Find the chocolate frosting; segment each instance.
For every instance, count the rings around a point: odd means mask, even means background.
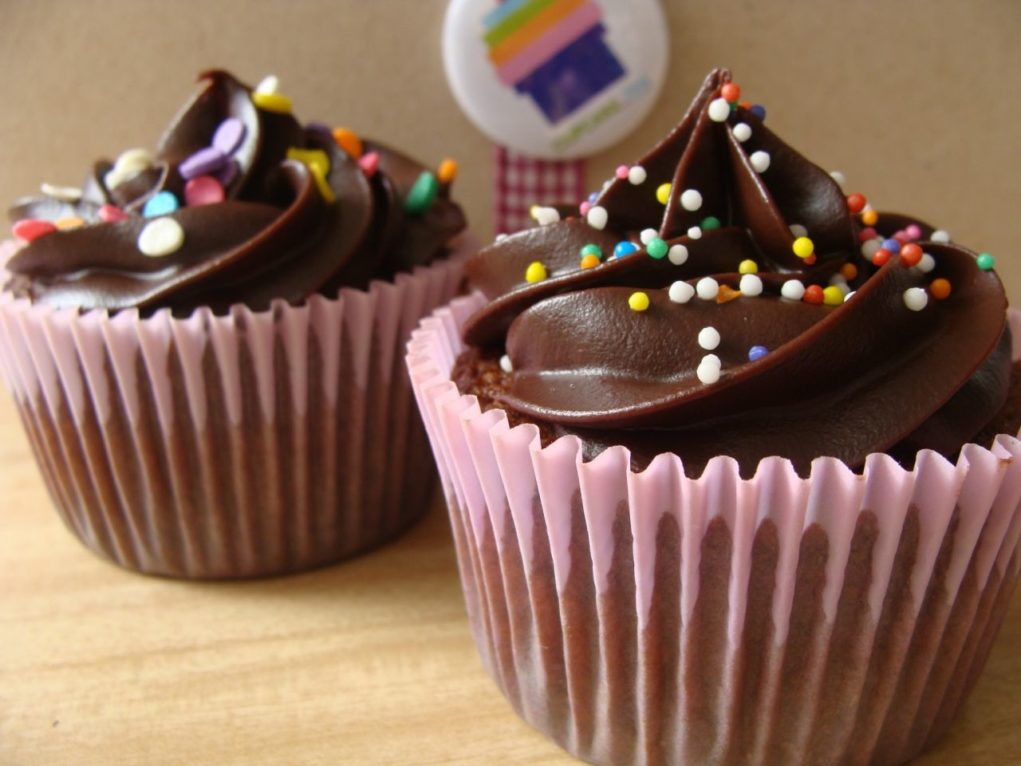
[[[297,303],[314,293],[333,294],[342,286],[365,287],[371,278],[387,279],[446,254],[450,240],[466,226],[461,209],[449,199],[449,183],[441,183],[435,201],[422,213],[406,213],[404,201],[426,168],[397,151],[375,142],[365,142],[363,150],[379,154],[378,170],[368,178],[358,163],[336,144],[329,129],[315,123],[303,127],[291,114],[257,108],[250,88],[222,70],[203,73],[204,88],[182,109],[159,143],[150,167],[108,189],[105,180],[114,164],[102,160],[95,163],[78,200],[70,203],[48,196],[20,200],[10,211],[11,220],[81,218],[85,225],[39,237],[26,245],[5,265],[11,276],[6,289],[18,296],[61,307],[122,309],[137,306],[145,315],[165,306],[182,315],[202,305],[223,313],[234,302],[264,310],[274,298]],[[168,255],[152,258],[139,252],[139,234],[150,220],[142,216],[146,201],[165,190],[184,200],[185,181],[179,169],[184,161],[209,145],[219,124],[234,117],[244,126],[243,137],[231,156],[238,167],[232,178],[225,178],[223,202],[180,208],[168,214],[184,229],[183,246]],[[336,199],[327,201],[306,164],[286,157],[289,149],[322,150],[330,161],[326,180]],[[127,215],[121,220],[107,221],[100,217],[100,207],[113,204]]]
[[[877,237],[890,236],[916,224],[916,242],[935,265],[926,272],[897,253],[879,268],[861,253],[861,225],[836,181],[770,132],[750,109],[737,105],[722,122],[710,117],[710,106],[731,78],[725,69],[712,72],[678,127],[638,162],[648,175],[643,184],[617,177],[593,201],[608,214],[605,229],[573,217],[513,235],[480,252],[468,264],[469,278],[491,302],[467,320],[465,341],[497,353],[503,345],[513,368],[498,404],[555,431],[582,435],[589,457],[614,443],[628,446],[638,467],[660,452],[674,451],[694,474],[714,455],[732,455],[748,474],[763,457],[781,455],[804,471],[815,456],[835,456],[858,468],[869,453],[897,448],[956,450],[994,417],[1006,399],[1011,365],[1004,290],[995,273],[978,268],[975,254],[959,246],[929,240],[933,228],[902,215],[879,213]],[[580,248],[593,243],[605,254],[650,227],[669,245],[684,244],[689,256],[681,265],[643,251],[580,269]],[[833,306],[782,297],[781,286],[789,279],[820,287],[849,281],[850,299]],[[709,275],[722,287],[718,298],[673,302],[666,289],[678,279],[694,284]],[[719,380],[704,384],[695,371],[708,351],[698,343],[701,328],[715,327],[722,341],[712,351],[721,361]],[[762,294],[741,295],[739,265],[748,259],[757,263]],[[814,244],[814,264],[794,254],[792,224],[803,226]],[[536,260],[546,267],[548,278],[531,284],[524,279],[526,267]],[[907,290],[924,289],[929,302],[919,311],[908,307]],[[701,192],[702,207],[690,212],[680,201],[686,188]],[[648,291],[648,310],[634,311],[628,303],[636,287]],[[928,287],[936,279],[947,279],[953,290],[944,300]],[[768,169],[757,172],[749,157],[759,150],[769,155]],[[735,124],[746,123],[752,132],[742,143],[733,132]],[[665,206],[654,192],[664,181],[672,184]],[[692,231],[712,215],[721,226]],[[750,361],[752,346],[763,346],[769,353]],[[837,275],[849,263],[849,279]]]

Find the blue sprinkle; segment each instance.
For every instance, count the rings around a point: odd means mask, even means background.
[[[176,197],[172,192],[164,190],[159,192],[150,198],[144,205],[143,212],[143,217],[156,217],[172,213],[177,210],[180,206]]]
[[[638,246],[629,241],[620,241],[614,248],[613,254],[615,258],[621,258],[636,252],[638,251]]]
[[[766,347],[759,345],[755,345],[750,348],[748,352],[748,359],[751,361],[755,361],[764,357],[768,354],[768,350]]]
[[[889,251],[893,254],[898,254],[901,248],[901,244],[895,239],[889,238],[891,239],[885,239],[882,244],[883,248]]]
[[[594,204],[598,198],[600,192],[594,191],[588,196],[588,201],[590,204]]]
[[[766,112],[765,107],[759,104],[754,104],[756,105],[751,106],[749,110],[752,114],[756,116],[760,121],[764,121],[766,117]]]

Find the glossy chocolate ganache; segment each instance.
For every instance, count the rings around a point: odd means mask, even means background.
[[[136,306],[144,315],[166,307],[179,315],[207,305],[220,314],[237,302],[262,311],[275,298],[297,303],[315,293],[333,296],[341,286],[365,287],[371,279],[386,279],[447,254],[449,242],[466,226],[462,211],[448,196],[457,165],[448,159],[435,174],[394,149],[361,139],[349,130],[297,122],[287,97],[278,92],[271,77],[254,90],[223,70],[202,73],[203,88],[180,112],[153,153],[130,149],[113,162],[97,161],[81,189],[43,186],[44,196],[20,200],[10,211],[15,238],[26,244],[5,264],[10,276],[5,289],[17,296],[60,307],[122,309]]]
[[[908,216],[874,211],[861,194],[845,194],[836,179],[790,148],[764,125],[762,108],[738,103],[740,90],[725,69],[711,72],[680,124],[636,164],[619,168],[614,179],[581,206],[581,217],[553,208],[536,209],[542,225],[501,239],[469,260],[468,278],[489,302],[469,318],[462,332],[471,349],[459,358],[453,375],[462,391],[478,394],[483,407],[502,406],[514,422],[536,422],[546,442],[566,433],[581,436],[587,459],[615,443],[630,448],[635,469],[662,451],[679,454],[689,475],[697,475],[713,455],[733,455],[748,476],[766,456],[785,456],[803,473],[816,456],[834,456],[858,468],[870,452],[887,451],[912,461],[918,449],[931,448],[951,456],[999,415],[1008,399],[1012,369],[1006,298],[990,257],[950,243],[947,234]]]

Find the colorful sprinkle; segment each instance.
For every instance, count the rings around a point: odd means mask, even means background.
[[[143,208],[143,216],[148,218],[166,215],[179,209],[180,204],[176,196],[171,192],[167,190],[163,190],[150,197],[146,202]]]
[[[184,231],[177,221],[169,217],[162,217],[147,223],[138,236],[137,245],[140,252],[147,256],[154,257],[162,257],[174,253],[184,244]]]
[[[185,186],[184,191],[185,204],[190,207],[219,203],[224,200],[225,196],[223,187],[217,179],[211,176],[198,176],[188,181]]]
[[[722,225],[719,219],[714,216],[709,216],[701,221],[700,226],[702,230],[707,231],[719,229]]]
[[[704,384],[709,385],[717,382],[721,375],[721,363],[718,357],[714,354],[707,354],[701,361],[696,370],[696,374],[699,380]]]
[[[920,311],[925,308],[928,302],[928,296],[925,290],[919,287],[912,287],[904,291],[903,296],[903,300],[906,307],[913,311]]]
[[[31,242],[40,237],[58,231],[57,227],[51,222],[39,219],[33,219],[27,218],[16,221],[12,227],[12,235],[17,239],[26,243]]]
[[[601,206],[594,206],[587,212],[586,219],[589,225],[598,230],[602,230],[606,227],[608,220],[608,214],[606,209]]]
[[[633,185],[640,185],[647,180],[647,172],[643,166],[635,165],[630,168],[627,175],[629,182]]]
[[[950,234],[946,230],[938,229],[933,231],[929,239],[934,242],[946,244],[950,242],[951,240]]]
[[[413,184],[404,201],[404,210],[412,215],[425,213],[432,205],[439,190],[439,181],[433,173],[428,171],[423,171]]]
[[[332,203],[336,201],[336,195],[329,183],[327,177],[328,171],[324,171],[322,164],[316,163],[307,165],[307,166],[319,193],[325,202]],[[408,201],[405,199],[405,209],[407,210]]]
[[[699,210],[702,206],[703,202],[703,198],[700,192],[695,189],[687,189],[682,192],[680,199],[681,206],[686,210],[692,212]]]
[[[740,262],[738,268],[738,272],[741,274],[756,274],[758,271],[758,264],[753,260],[747,259]]]
[[[874,266],[880,267],[889,262],[892,256],[891,251],[883,247],[879,247],[872,252],[871,261]]]
[[[580,255],[583,258],[590,255],[595,257],[601,260],[603,254],[601,248],[597,245],[593,243],[588,243],[581,248]]]
[[[287,159],[295,160],[305,165],[310,168],[319,167],[324,176],[328,174],[330,169],[330,161],[328,156],[325,151],[316,149],[301,149],[293,147],[287,150],[286,155]]]
[[[580,267],[583,269],[593,268],[601,263],[599,256],[588,254],[580,258]]]
[[[794,241],[792,245],[792,250],[795,255],[802,259],[806,259],[814,253],[814,244],[812,240],[805,236],[799,236]]]
[[[930,294],[937,300],[943,300],[950,296],[951,290],[951,283],[946,279],[942,278],[938,278],[933,280],[929,287]]]
[[[854,280],[858,275],[858,269],[856,265],[852,263],[846,263],[841,267],[840,274],[847,280]]]
[[[991,271],[996,265],[996,260],[990,253],[979,253],[977,259],[976,257],[975,262],[982,271]]]
[[[756,361],[764,357],[768,354],[768,350],[765,346],[755,345],[748,350],[748,357],[749,361]]]
[[[499,364],[502,371],[509,374],[513,372],[513,366],[509,356],[505,354],[500,357]]]
[[[741,89],[736,83],[728,82],[721,87],[720,95],[729,103],[736,103],[740,99]]]
[[[646,246],[646,250],[650,257],[659,261],[667,255],[669,248],[667,244],[663,239],[656,237],[649,241]]]
[[[529,283],[536,283],[545,280],[548,276],[546,267],[540,261],[533,261],[527,268],[525,274],[525,280]]]
[[[659,185],[656,190],[656,198],[660,204],[666,205],[670,197],[672,188],[672,184],[668,183],[664,183]]]
[[[76,202],[82,198],[82,190],[76,187],[62,186],[55,185],[44,182],[40,188],[42,194],[62,201],[71,202]]]
[[[741,290],[732,288],[725,284],[721,284],[715,300],[718,305],[726,304],[743,296]]]
[[[873,209],[862,210],[861,217],[861,222],[867,226],[873,226],[878,222],[879,216],[877,211]]]
[[[100,206],[97,213],[101,221],[109,223],[126,219],[128,215],[118,207],[111,204],[107,203]]]
[[[858,214],[865,208],[867,201],[863,194],[857,193],[853,193],[846,196],[846,201],[849,212],[853,214]]]
[[[760,150],[752,153],[749,159],[752,168],[758,173],[764,173],[770,167],[771,159],[769,154],[764,151]]]
[[[742,294],[751,297],[756,297],[762,294],[763,290],[763,283],[760,277],[755,274],[745,274],[740,278],[739,285],[739,289]]]
[[[830,285],[823,289],[823,304],[833,306],[840,305],[843,303],[845,291],[841,289],[838,285]]]
[[[708,326],[701,329],[698,335],[698,343],[701,348],[711,351],[716,349],[719,346],[721,339],[719,332],[712,326]]]
[[[801,300],[806,292],[805,286],[798,280],[792,279],[784,282],[781,288],[781,293],[782,297],[792,300]]]
[[[909,224],[905,229],[906,234],[910,240],[915,241],[921,238],[923,232],[921,228],[918,224]]]
[[[628,177],[629,169],[627,165],[619,165],[615,170],[615,177],[621,180],[627,179]]]
[[[378,171],[380,160],[379,154],[375,151],[364,154],[358,161],[359,166],[363,173],[368,178],[372,178]]]
[[[730,104],[723,98],[716,98],[708,105],[708,115],[710,119],[716,122],[725,122],[730,115],[731,111]]]
[[[764,121],[766,117],[766,110],[764,106],[760,104],[754,104],[749,108],[749,112],[757,117],[760,121]]]
[[[56,220],[54,224],[58,230],[64,231],[78,228],[84,225],[85,221],[81,218],[77,216],[68,216]]]
[[[344,127],[337,127],[332,132],[333,139],[337,146],[346,152],[352,159],[357,160],[363,156],[364,147],[360,137],[353,131]]]
[[[920,246],[914,243],[904,244],[900,251],[900,262],[907,267],[913,267],[919,264],[922,258],[923,252]]]
[[[247,130],[243,122],[235,117],[228,117],[221,122],[215,131],[210,145],[224,154],[229,155],[236,151],[241,144],[246,134]]]
[[[704,300],[710,300],[715,299],[719,291],[719,286],[716,280],[711,277],[702,277],[696,284],[695,289],[698,297]]]
[[[621,241],[615,245],[613,254],[614,258],[621,258],[639,251],[637,245],[629,241]]]
[[[630,294],[628,301],[629,307],[636,312],[644,312],[650,307],[650,301],[649,296],[644,292],[638,291]]]
[[[685,281],[676,281],[670,285],[668,292],[668,296],[671,301],[676,303],[683,304],[688,303],[695,294],[695,288]]]
[[[584,201],[579,204],[579,212],[582,217],[586,216],[589,210],[593,206],[589,201]]]
[[[255,91],[252,95],[251,99],[253,103],[257,108],[274,113],[287,114],[292,111],[292,103],[290,98],[280,93],[272,93]]]
[[[882,248],[889,250],[893,254],[898,253],[901,247],[901,243],[897,240],[893,238],[887,238],[882,241]]]
[[[444,158],[441,162],[436,172],[437,178],[441,184],[448,185],[452,183],[457,177],[459,166],[457,161],[451,158]]]
[[[803,300],[808,303],[815,305],[821,305],[824,301],[825,297],[823,288],[818,285],[810,285],[804,290]]]
[[[679,266],[684,264],[687,260],[689,255],[687,247],[682,244],[675,244],[670,247],[667,256],[669,261],[674,265]]]

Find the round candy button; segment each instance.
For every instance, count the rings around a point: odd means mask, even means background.
[[[658,0],[455,0],[448,5],[443,32],[443,55],[447,78],[457,101],[476,126],[496,142],[533,157],[565,159],[586,156],[613,145],[635,128],[650,110],[664,81],[668,54],[667,25]]]

